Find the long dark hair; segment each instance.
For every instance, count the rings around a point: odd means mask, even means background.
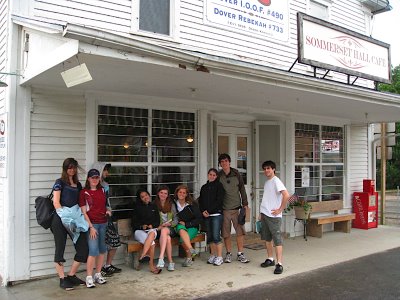
[[[144,203],[143,202],[140,197],[140,194],[143,192],[147,193],[150,197],[150,201],[151,200],[151,196],[149,192],[145,189],[139,189],[136,194],[136,204],[140,203]]]
[[[165,213],[167,213],[171,211],[172,205],[172,201],[171,201],[169,188],[165,185],[163,185],[158,188],[155,199],[155,203],[157,206],[160,212]],[[168,196],[164,205],[164,208],[161,204],[161,201],[158,195],[159,192],[163,190],[166,190],[168,194]]]
[[[76,185],[79,181],[78,174],[78,169],[82,169],[81,168],[78,163],[74,158],[66,158],[63,163],[62,168],[61,180],[67,184],[70,185],[69,177],[67,173],[67,170],[71,167],[77,168],[77,170],[74,175],[73,177],[73,181]]]

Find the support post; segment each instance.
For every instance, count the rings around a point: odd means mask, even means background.
[[[381,192],[380,213],[381,211],[380,218],[380,224],[384,226],[386,222],[385,217],[385,202],[386,196],[385,198],[386,190],[386,138],[386,123],[381,123]]]

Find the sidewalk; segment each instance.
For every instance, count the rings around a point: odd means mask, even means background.
[[[284,272],[280,275],[273,275],[273,268],[264,269],[259,266],[265,259],[265,250],[255,250],[245,249],[245,253],[252,261],[247,264],[242,264],[236,261],[218,267],[206,264],[207,254],[203,252],[190,269],[181,267],[182,259],[176,258],[176,271],[170,272],[164,269],[160,275],[153,275],[148,270],[147,265],[144,265],[141,271],[136,271],[123,266],[123,272],[110,278],[108,284],[91,289],[80,287],[68,292],[61,290],[58,286],[58,278],[54,278],[32,281],[5,288],[0,288],[0,299],[4,300],[47,299],[99,299],[191,299],[202,296],[210,296],[214,293],[220,293],[243,288],[278,279],[371,254],[400,247],[400,227],[379,226],[381,227],[368,230],[352,229],[350,234],[331,232],[326,232],[321,239],[309,237],[307,242],[301,237],[284,240]],[[85,278],[84,273],[79,273],[80,277]],[[250,244],[258,241],[251,239]]]

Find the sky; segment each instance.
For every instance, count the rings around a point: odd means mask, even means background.
[[[400,28],[400,0],[389,0],[390,4],[393,8],[391,11],[378,14],[374,16],[374,20],[372,24],[372,37],[376,39],[387,43],[391,45],[391,64],[395,67],[400,65],[400,35],[397,33]]]

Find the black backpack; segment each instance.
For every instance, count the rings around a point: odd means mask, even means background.
[[[51,227],[53,217],[55,213],[55,210],[52,199],[53,197],[53,189],[52,192],[47,196],[40,196],[35,199],[36,218],[39,225],[40,225],[45,229],[47,229]]]

